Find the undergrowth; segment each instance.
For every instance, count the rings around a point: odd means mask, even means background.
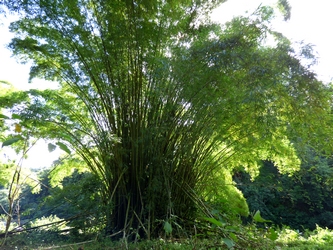
[[[278,228],[271,226],[259,214],[255,214],[253,223],[245,226],[240,224],[236,225],[224,224],[220,221],[212,218],[205,218],[196,225],[193,231],[184,232],[183,237],[176,236],[175,234],[165,234],[154,240],[139,240],[135,242],[131,242],[124,237],[116,241],[110,239],[102,236],[102,233],[73,235],[67,230],[58,231],[53,228],[34,230],[19,232],[10,235],[1,249],[6,250],[16,249],[19,250],[30,250],[35,249],[44,250],[48,249],[71,250],[77,249],[92,250],[98,250],[102,249],[109,250],[125,249],[134,250],[138,249],[157,250],[172,250],[176,249],[193,250],[210,249],[214,250],[225,249],[245,249],[282,250],[286,249],[303,250],[324,250],[332,249],[333,241],[333,231],[326,228],[317,227],[314,231],[304,230],[303,231],[293,230],[288,227]]]

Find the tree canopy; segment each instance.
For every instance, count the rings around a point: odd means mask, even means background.
[[[271,30],[269,23],[274,11],[268,7],[261,7],[250,17],[239,17],[222,26],[209,22],[208,13],[222,1],[205,0],[161,1],[86,0],[28,1],[7,0],[3,3],[9,10],[20,13],[20,19],[9,26],[15,36],[9,47],[20,60],[33,62],[29,77],[38,77],[59,82],[59,90],[13,92],[0,96],[0,107],[11,109],[12,116],[23,129],[22,136],[29,131],[29,135],[53,140],[64,152],[77,154],[102,183],[102,198],[105,209],[106,230],[108,234],[156,236],[161,228],[161,220],[168,227],[174,218],[180,221],[194,219],[198,211],[211,216],[203,202],[222,195],[218,185],[231,181],[230,171],[236,166],[243,165],[251,172],[256,172],[259,160],[272,160],[282,171],[291,172],[299,166],[295,143],[300,147],[302,143],[331,152],[331,93],[329,87],[317,80],[315,75],[302,60],[311,56],[309,47],[303,47],[300,53],[295,52],[290,43],[283,35]],[[274,45],[266,44],[267,38],[274,38]]]

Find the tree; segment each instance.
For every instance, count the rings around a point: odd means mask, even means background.
[[[106,213],[106,228],[108,234],[121,234],[126,238],[129,233],[149,237],[158,235],[162,220],[169,226],[172,219],[193,219],[198,208],[207,213],[202,201],[207,192],[220,192],[213,189],[207,189],[207,184],[214,183],[224,170],[242,164],[253,170],[259,159],[272,159],[281,167],[294,169],[299,163],[289,138],[301,136],[307,141],[309,128],[326,138],[330,116],[329,90],[300,62],[303,56],[298,58],[285,38],[269,29],[269,21],[273,11],[265,6],[249,18],[237,18],[222,28],[205,20],[211,8],[224,1],[143,1],[60,0],[52,2],[46,1],[18,1],[6,0],[5,4],[9,10],[24,13],[20,20],[11,24],[11,30],[17,34],[10,45],[13,53],[24,61],[30,60],[34,64],[30,73],[31,78],[38,77],[58,81],[60,85],[59,90],[31,91],[10,94],[1,98],[0,103],[19,116],[25,129],[38,128],[36,135],[57,141],[59,147],[69,153],[71,149],[77,153],[103,184],[102,197]],[[273,47],[263,46],[263,40],[268,36],[274,36],[277,44]]]
[[[235,181],[239,184],[239,188],[247,199],[250,211],[255,211],[260,210],[264,218],[271,220],[276,225],[284,225],[289,226],[294,229],[307,229],[314,230],[316,226],[325,227],[332,229],[333,225],[332,200],[332,172],[331,160],[320,156],[308,148],[307,161],[303,162],[300,170],[290,176],[286,174],[281,174],[271,162],[264,162],[260,170],[260,175],[251,181],[249,175],[241,171],[236,172],[234,176]]]

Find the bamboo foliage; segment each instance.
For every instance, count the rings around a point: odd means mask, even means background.
[[[54,91],[30,91],[22,94],[28,100],[26,106],[17,107],[12,111],[19,113],[27,126],[40,126],[39,134],[47,138],[58,139],[76,152],[103,183],[103,199],[106,210],[106,227],[109,234],[121,232],[124,237],[134,228],[137,233],[148,237],[157,236],[161,220],[168,221],[173,214],[181,218],[194,218],[203,185],[220,168],[271,157],[277,154],[284,156],[289,152],[277,152],[272,148],[288,141],[289,131],[288,126],[297,128],[298,119],[292,116],[306,106],[310,112],[301,118],[311,124],[314,104],[324,104],[327,99],[326,90],[291,54],[288,46],[279,39],[281,47],[265,48],[260,44],[270,32],[266,24],[268,11],[265,7],[256,19],[236,19],[224,29],[212,24],[198,23],[198,19],[206,15],[219,1],[124,1],[80,0],[32,1],[6,1],[7,7],[14,11],[23,11],[26,15],[11,25],[11,30],[17,34],[10,45],[13,52],[24,60],[32,60],[31,76],[60,81],[61,89]],[[309,90],[314,87],[318,92],[312,94],[310,99],[296,93],[293,88]],[[327,121],[326,113],[329,109],[326,105],[318,109],[323,122]],[[293,86],[301,82],[305,85]]]

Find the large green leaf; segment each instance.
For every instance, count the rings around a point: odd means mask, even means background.
[[[221,227],[225,225],[226,224],[220,221],[215,219],[215,218],[206,217],[202,218],[205,219],[207,221],[212,223],[213,225]]]
[[[0,113],[0,118],[7,119],[9,119],[9,117],[5,115],[1,114]]]
[[[257,211],[253,217],[254,221],[257,222],[263,223],[266,222],[270,222],[272,221],[268,220],[262,218],[259,210],[257,210]]]
[[[14,143],[15,143],[23,138],[21,137],[15,137],[11,138],[7,140],[2,143],[2,147],[8,146],[13,144]]]
[[[70,154],[71,152],[69,148],[68,148],[66,144],[65,146],[65,144],[61,142],[57,142],[56,144],[58,145],[60,149],[61,149],[67,153]]]

